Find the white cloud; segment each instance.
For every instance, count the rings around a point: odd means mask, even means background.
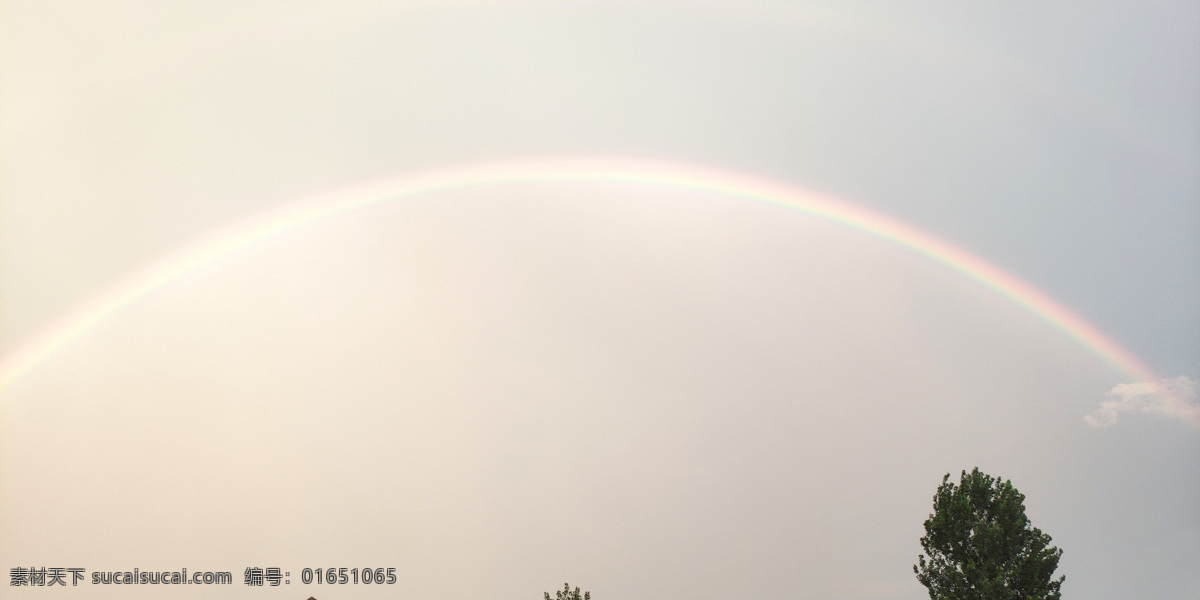
[[[1105,395],[1110,399],[1105,400],[1095,412],[1083,418],[1086,423],[1094,427],[1107,427],[1118,423],[1121,412],[1138,412],[1163,415],[1181,420],[1200,428],[1200,403],[1197,403],[1197,382],[1186,376],[1180,376],[1172,379],[1166,379],[1156,382],[1136,382],[1117,385]]]

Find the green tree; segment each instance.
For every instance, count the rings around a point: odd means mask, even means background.
[[[562,591],[556,591],[555,600],[590,600],[590,592],[584,591],[581,597],[580,593],[580,589],[578,586],[572,591],[568,583],[564,583],[564,587]],[[550,595],[548,592],[544,592],[544,600],[550,600]]]
[[[1049,545],[1051,537],[1031,525],[1025,514],[1024,497],[1008,482],[986,475],[976,468],[969,474],[963,471],[958,486],[949,481],[950,474],[946,474],[934,497],[933,512],[924,524],[926,535],[919,540],[926,553],[913,568],[919,581],[928,588],[931,600],[1060,600],[1060,586],[1066,577],[1052,578],[1063,551]]]

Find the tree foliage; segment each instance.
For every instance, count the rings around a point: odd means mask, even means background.
[[[1031,525],[1025,514],[1024,497],[1008,482],[986,475],[976,468],[969,474],[963,471],[958,486],[949,481],[950,474],[946,474],[934,497],[934,511],[924,525],[926,534],[920,541],[925,553],[913,568],[919,581],[928,588],[931,600],[1060,600],[1060,586],[1066,577],[1052,578],[1063,551],[1049,545],[1051,537]]]
[[[568,583],[564,583],[564,588],[560,591],[556,591],[555,596],[555,600],[590,600],[590,592],[585,591],[581,594],[578,586],[572,591]],[[549,592],[544,592],[544,600],[551,600]]]

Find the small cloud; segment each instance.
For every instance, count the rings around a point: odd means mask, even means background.
[[[1084,421],[1090,426],[1100,428],[1112,426],[1118,422],[1121,412],[1137,412],[1162,415],[1181,420],[1194,426],[1200,428],[1200,406],[1197,402],[1197,382],[1186,376],[1180,376],[1172,379],[1165,379],[1158,382],[1136,382],[1117,385],[1105,395],[1109,398],[1103,401],[1096,411],[1084,417]]]

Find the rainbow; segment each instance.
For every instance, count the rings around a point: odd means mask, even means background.
[[[302,226],[385,202],[446,190],[535,182],[619,183],[714,193],[779,207],[820,218],[896,244],[947,267],[1014,302],[1083,345],[1086,349],[1140,382],[1163,381],[1132,354],[1096,328],[1028,284],[961,249],[886,216],[803,189],[734,172],[659,161],[612,158],[583,158],[500,162],[408,174],[338,190],[284,206],[205,236],[133,272],[69,311],[0,359],[0,390],[5,389],[85,331],[152,292],[200,268],[263,241],[283,235]],[[1184,401],[1159,384],[1158,393],[1168,403],[1178,405]]]

